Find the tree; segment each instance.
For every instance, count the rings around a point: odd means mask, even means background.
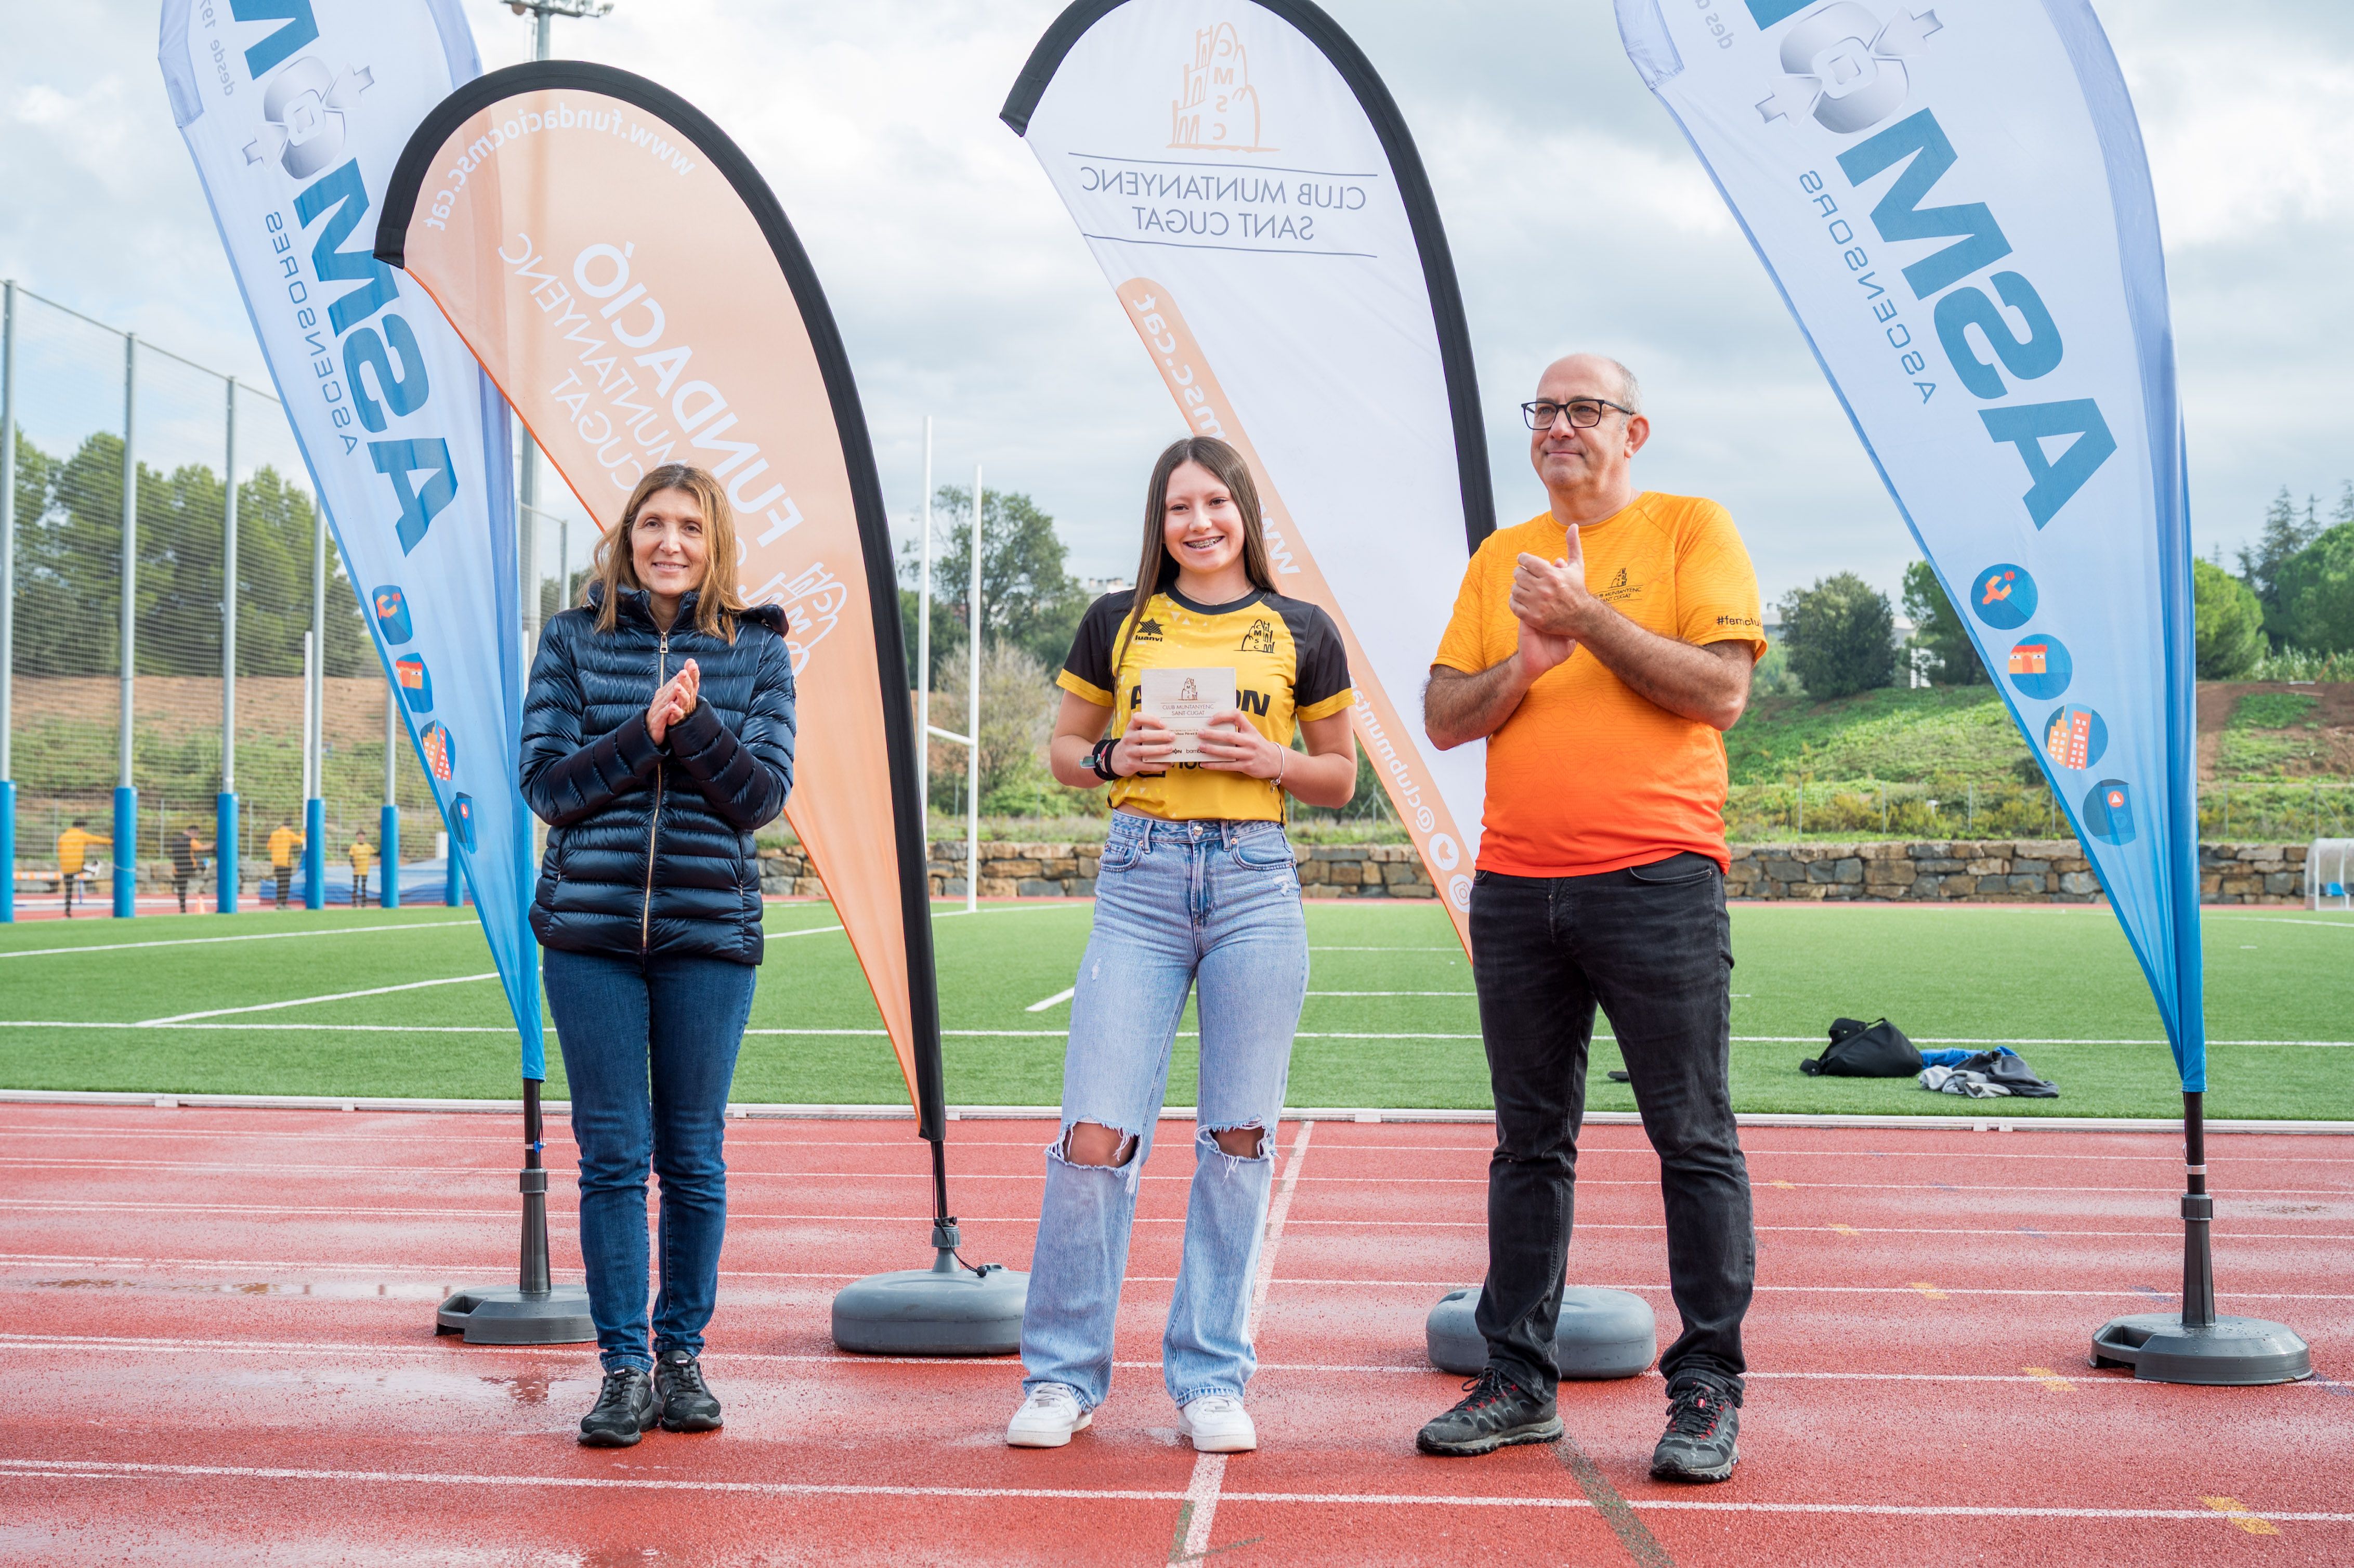
[[[1022,647],[1048,670],[1060,666],[1087,601],[1085,591],[1066,568],[1066,552],[1051,518],[1024,493],[991,492],[984,503],[982,564],[983,610],[988,636]],[[932,671],[934,690],[945,689],[947,662],[966,645],[970,586],[970,491],[945,484],[935,493],[934,512],[949,519],[943,527],[937,519],[932,569]],[[922,567],[919,542],[902,545],[900,564],[903,630],[911,673],[918,647],[917,593]]]
[[[1049,736],[1060,694],[1051,685],[1044,664],[1024,648],[1007,642],[991,642],[981,668],[980,738],[981,802],[982,812],[992,815],[1053,815],[1067,809],[1052,799],[1068,793],[1055,782],[1040,757]],[[931,753],[931,808],[948,814],[963,810],[970,752],[964,747],[935,740]],[[960,647],[941,669],[943,691],[963,694],[970,677],[966,651]],[[960,729],[966,718],[960,702],[949,715],[934,714],[944,728]]]
[[[2197,675],[2206,680],[2238,680],[2250,673],[2269,647],[2263,628],[2263,608],[2254,592],[2243,582],[2207,561],[2193,561]]]
[[[2354,652],[2354,521],[2329,527],[2282,567],[2279,581],[2284,608],[2281,619],[2284,643],[2315,652]]]
[[[1906,567],[1901,597],[1906,616],[1915,627],[1909,645],[1927,654],[1927,673],[1935,683],[1948,685],[1985,684],[1988,677],[1961,618],[1927,561],[1916,561]]]
[[[2253,551],[2243,546],[2238,554],[2242,580],[2254,592],[2264,609],[2264,626],[2275,647],[2286,643],[2285,606],[2281,590],[2281,575],[2286,565],[2309,545],[2319,529],[2310,516],[2301,518],[2287,488],[2284,484],[2268,509],[2257,547]]]
[[[1811,588],[1793,590],[1781,600],[1780,610],[1790,665],[1810,694],[1819,700],[1830,700],[1893,683],[1897,665],[1893,611],[1887,598],[1851,572],[1819,579]]]

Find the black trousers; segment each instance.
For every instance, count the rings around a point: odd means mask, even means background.
[[[1733,966],[1721,872],[1706,856],[1684,853],[1648,865],[1578,877],[1529,878],[1479,872],[1469,911],[1480,1019],[1499,1122],[1489,1186],[1490,1270],[1475,1319],[1488,1343],[1490,1364],[1532,1392],[1550,1393],[1558,1382],[1551,1356],[1573,1224],[1576,1148],[1596,1008],[1610,1020],[1647,1133],[1659,1159],[1670,1289],[1683,1329],[1659,1363],[1665,1377],[1699,1372],[1737,1392],[1745,1368],[1740,1329],[1754,1290],[1755,1243],[1748,1178],[1729,1096],[1729,976]]]

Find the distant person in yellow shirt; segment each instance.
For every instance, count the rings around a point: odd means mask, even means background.
[[[182,915],[187,913],[187,895],[189,886],[200,872],[204,858],[212,852],[214,845],[201,842],[194,829],[184,829],[170,840],[175,890]]]
[[[371,848],[363,832],[356,835],[349,853],[354,877],[353,889],[353,908],[363,907],[366,905],[368,878],[373,858]]]
[[[111,839],[88,832],[87,819],[76,819],[58,841],[60,887],[64,896],[66,917],[72,917],[76,884],[87,878],[87,853],[92,846],[111,850]]]
[[[293,872],[294,857],[306,847],[302,835],[292,828],[290,820],[282,818],[278,827],[269,835],[267,845],[277,884],[276,905],[281,910],[287,906]]]

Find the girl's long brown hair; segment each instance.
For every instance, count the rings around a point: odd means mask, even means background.
[[[1248,580],[1261,591],[1275,593],[1270,558],[1265,543],[1261,504],[1247,462],[1235,447],[1214,437],[1196,436],[1178,440],[1157,459],[1149,482],[1142,545],[1131,611],[1112,666],[1115,681],[1128,646],[1154,596],[1174,583],[1179,567],[1165,543],[1165,518],[1168,485],[1174,470],[1189,461],[1206,469],[1225,485],[1244,524],[1243,562]]]
[[[637,517],[649,498],[661,491],[677,489],[695,496],[704,515],[707,566],[705,577],[697,589],[694,630],[733,643],[737,615],[747,608],[733,579],[738,553],[733,511],[721,482],[706,469],[673,462],[648,471],[631,492],[619,523],[600,539],[592,560],[592,581],[601,585],[602,596],[596,625],[598,631],[611,631],[617,623],[620,592],[642,588],[635,572],[631,538]]]

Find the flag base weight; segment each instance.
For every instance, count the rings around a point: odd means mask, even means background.
[[[924,1356],[991,1356],[1011,1354],[1018,1351],[1029,1276],[993,1265],[968,1267],[955,1255],[960,1239],[953,1218],[935,1220],[932,1241],[937,1255],[931,1267],[888,1272],[861,1278],[838,1292],[832,1308],[832,1337],[838,1349],[855,1353]]]
[[[2131,1366],[2137,1380],[2215,1386],[2254,1386],[2297,1381],[2312,1375],[2309,1348],[2298,1334],[2282,1323],[2225,1315],[2206,1325],[2186,1323],[2177,1313],[2127,1315],[2111,1320],[2093,1336],[2090,1363],[2093,1367]]]
[[[514,1287],[483,1287],[461,1289],[444,1299],[436,1312],[436,1333],[461,1333],[467,1344],[512,1345],[567,1344],[594,1341],[596,1335],[585,1287],[567,1286],[530,1294]]]
[[[585,1287],[551,1285],[546,1206],[547,1173],[542,1164],[541,1081],[524,1079],[525,1164],[518,1177],[523,1203],[518,1283],[513,1287],[480,1287],[461,1289],[444,1298],[436,1313],[436,1333],[461,1333],[468,1344],[520,1345],[593,1342],[596,1334]]]
[[[1553,1346],[1556,1370],[1564,1380],[1591,1381],[1631,1378],[1649,1368],[1657,1351],[1655,1314],[1648,1302],[1631,1293],[1598,1287],[1567,1287],[1564,1292]],[[1427,1356],[1433,1367],[1461,1376],[1477,1376],[1488,1364],[1488,1347],[1474,1320],[1480,1287],[1469,1287],[1447,1293],[1433,1308],[1426,1321]]]
[[[2299,1335],[2285,1325],[2263,1319],[2216,1315],[2211,1236],[2214,1201],[2208,1191],[2202,1091],[2184,1092],[2187,1190],[2180,1202],[2186,1234],[2181,1312],[2130,1315],[2114,1319],[2094,1335],[2089,1361],[2093,1367],[2130,1366],[2137,1380],[2212,1386],[2259,1386],[2301,1380],[2312,1375],[2309,1348]]]

